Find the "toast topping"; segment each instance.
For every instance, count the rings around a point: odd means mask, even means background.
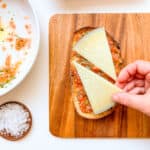
[[[72,84],[74,85],[76,90],[73,92],[76,92],[77,98],[78,99],[80,108],[83,113],[92,113],[93,111],[86,93],[83,87],[83,85],[75,67],[73,66],[72,65],[71,71],[71,75],[73,80]],[[114,79],[113,79],[110,77],[99,68],[97,67],[79,54],[77,51],[72,50],[71,56],[71,60],[72,62],[75,61],[79,63],[80,64],[98,75],[111,82],[111,83],[115,83]],[[113,61],[115,67],[115,71],[117,75],[118,75],[123,65],[123,61],[121,57],[121,53],[119,45],[116,41],[114,41],[112,37],[107,33],[107,38],[109,45]],[[73,47],[85,34],[93,29],[93,28],[88,27],[90,28],[84,28],[75,33],[74,37],[73,38]]]

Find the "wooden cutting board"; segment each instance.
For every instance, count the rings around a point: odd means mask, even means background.
[[[49,45],[50,51],[49,55],[50,59],[49,63],[50,71],[50,89],[50,101],[49,105],[50,111],[50,132],[54,135],[60,137],[70,137],[74,138],[79,137],[144,137],[150,137],[150,118],[135,110],[123,106],[119,106],[111,115],[102,119],[96,120],[88,120],[81,117],[77,114],[74,108],[73,102],[71,100],[70,80],[69,71],[70,67],[69,62],[72,40],[72,37],[75,31],[83,27],[91,26],[94,27],[100,27],[104,26],[107,31],[114,37],[114,39],[120,43],[122,56],[124,59],[126,64],[130,63],[138,59],[150,60],[150,14],[58,14],[60,15],[55,15],[51,18],[49,26]]]

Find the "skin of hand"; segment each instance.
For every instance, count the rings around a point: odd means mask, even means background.
[[[123,89],[123,92],[117,93],[112,96],[113,101],[138,110],[150,116],[150,62],[139,60],[138,60],[126,66],[120,73],[116,82],[116,85],[122,89]]]

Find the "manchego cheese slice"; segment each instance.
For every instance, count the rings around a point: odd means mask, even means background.
[[[86,34],[74,45],[73,50],[77,51],[78,53],[92,63],[107,74],[115,80],[116,80],[116,74],[115,69],[112,58],[109,46],[106,35],[105,30],[104,28],[98,28],[91,31]]]
[[[76,68],[82,83],[85,91],[87,95],[92,108],[94,113],[97,114],[101,113],[109,109],[115,105],[111,98],[112,94],[116,93],[121,91],[121,89],[116,86],[103,78],[102,77],[87,69],[76,62],[74,60],[73,64],[74,64]]]

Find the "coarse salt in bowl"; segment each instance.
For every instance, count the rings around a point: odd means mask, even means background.
[[[13,141],[19,140],[21,139],[30,131],[32,123],[32,119],[31,114],[28,108],[23,104],[18,102],[12,101],[5,103],[0,106],[0,135],[4,138]]]

